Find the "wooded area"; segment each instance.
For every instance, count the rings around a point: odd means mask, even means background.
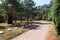
[[[6,18],[2,18],[5,20],[6,23],[8,21],[9,24],[11,21],[11,24],[14,19],[15,21],[18,20],[22,21],[25,20],[29,21],[36,20],[52,20],[52,18],[50,16],[50,8],[52,4],[50,1],[50,4],[46,4],[42,6],[35,6],[35,4],[33,0],[23,0],[25,1],[19,0],[1,0],[2,4],[1,2],[0,6],[1,4],[0,8],[0,12],[1,16],[4,16]],[[1,18],[1,20],[2,20],[2,19]]]
[[[32,0],[0,0],[1,1],[0,6],[0,23],[3,23],[14,24],[13,21],[15,21],[15,24],[17,20],[20,20],[22,22],[23,21],[27,21],[28,24],[29,21],[38,20],[42,20],[53,21],[56,29],[57,30],[57,34],[59,34],[60,36],[60,26],[59,28],[60,24],[60,0],[51,0],[49,4],[47,4],[40,6],[34,6],[37,4]]]

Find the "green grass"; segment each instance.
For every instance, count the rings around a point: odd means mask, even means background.
[[[5,29],[5,30],[2,31],[6,32],[4,34],[0,34],[0,40],[8,40],[17,36],[29,30],[30,29],[25,29],[21,28],[17,30],[14,29],[11,31],[10,32]]]

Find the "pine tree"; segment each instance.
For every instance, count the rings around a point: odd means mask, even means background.
[[[29,22],[32,16],[33,6],[34,8],[35,4],[33,0],[24,0],[25,6],[26,9],[25,9],[27,13],[26,16],[27,14],[26,19],[27,17],[27,22],[28,24],[28,20]]]
[[[19,9],[19,6],[20,6],[20,0],[5,0],[5,3],[3,2],[5,4],[4,6],[6,11],[7,11],[7,16],[8,16],[8,22],[7,22],[8,24],[13,24],[12,20],[13,21],[13,17],[12,16],[14,16],[14,14],[16,14],[16,12],[18,12],[20,9]],[[8,4],[12,4],[12,6],[11,7],[8,7]],[[13,13],[13,11],[15,12]],[[13,14],[13,15],[12,15]]]

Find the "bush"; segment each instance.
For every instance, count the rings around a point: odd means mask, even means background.
[[[55,25],[56,31],[57,29],[57,34],[60,35],[60,0],[54,0],[53,2],[53,6],[51,8],[52,18]]]

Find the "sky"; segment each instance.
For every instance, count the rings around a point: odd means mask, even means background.
[[[1,5],[1,0],[0,3]]]
[[[33,0],[36,4],[36,6],[40,6],[39,5],[41,6],[45,4],[49,4],[51,0]],[[1,4],[1,0],[0,2]]]
[[[49,4],[51,0],[33,0],[36,4],[36,6],[42,5],[41,6],[45,4]]]

